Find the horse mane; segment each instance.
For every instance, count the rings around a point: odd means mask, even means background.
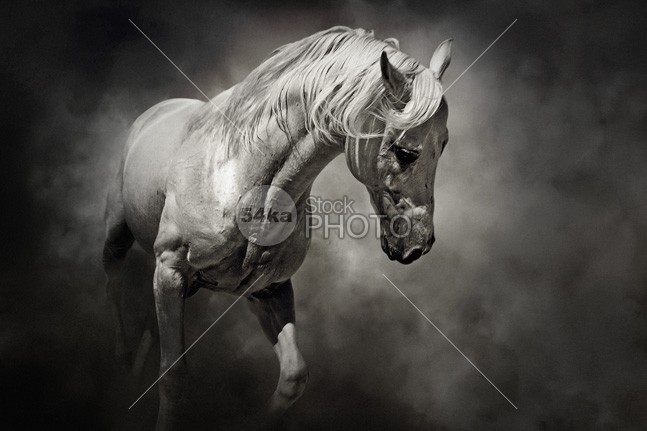
[[[399,51],[394,43],[375,39],[372,31],[342,27],[333,27],[277,49],[241,82],[233,88],[226,104],[220,112],[209,103],[190,125],[190,131],[200,130],[202,139],[224,138],[228,149],[238,150],[240,141],[246,149],[260,140],[259,127],[273,117],[290,140],[287,122],[288,98],[300,97],[307,131],[312,134],[316,142],[333,142],[340,137],[351,139],[366,139],[383,135],[384,127],[380,131],[367,129],[368,120],[378,120],[397,129],[410,129],[430,119],[437,110],[442,100],[442,86],[429,70],[407,55]],[[379,64],[381,51],[386,51],[389,61],[403,74],[412,78],[410,99],[403,108],[396,107],[392,98],[386,96]]]

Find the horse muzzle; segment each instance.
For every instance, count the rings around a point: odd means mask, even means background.
[[[414,262],[429,251],[435,240],[435,235],[433,234],[424,246],[414,245],[416,246],[409,247],[403,250],[397,247],[390,246],[391,245],[386,237],[382,236],[381,241],[381,245],[382,249],[389,258],[391,260],[395,260],[406,265]]]

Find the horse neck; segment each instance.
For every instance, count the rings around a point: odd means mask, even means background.
[[[282,139],[270,139],[275,144],[269,145],[263,143],[264,153],[279,154],[283,152],[272,147],[277,145],[288,148],[288,154],[281,168],[274,177],[272,184],[280,187],[289,192],[294,199],[305,198],[304,194],[309,191],[312,184],[321,171],[339,154],[344,153],[349,170],[355,178],[365,185],[370,186],[378,181],[377,162],[380,149],[381,138],[377,137],[366,139],[347,139],[343,137],[332,143],[315,142],[312,134],[308,133],[304,127],[290,127],[290,136],[298,136],[291,143],[285,134]],[[380,122],[373,122],[369,133],[382,133],[385,125]],[[292,121],[291,124],[304,124],[297,121]],[[297,108],[291,111],[296,112]]]
[[[340,142],[327,143],[315,141],[314,136],[306,130],[304,121],[298,113],[300,108],[295,106],[288,108],[288,112],[296,114],[289,114],[288,122],[289,128],[287,133],[277,128],[270,132],[266,138],[260,143],[256,159],[261,155],[269,157],[271,162],[267,166],[275,166],[279,168],[271,168],[272,184],[283,189],[289,193],[295,201],[306,199],[313,182],[323,169],[338,155],[344,152],[344,144]],[[276,123],[272,118],[269,124]]]

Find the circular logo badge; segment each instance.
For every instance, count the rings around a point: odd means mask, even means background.
[[[270,185],[265,185],[252,188],[241,197],[236,209],[236,217],[237,225],[242,234],[252,243],[262,246],[270,246],[278,244],[287,239],[294,230],[297,222],[297,214],[296,205],[288,193],[278,187]]]

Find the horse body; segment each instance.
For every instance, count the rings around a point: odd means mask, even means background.
[[[287,280],[295,273],[305,257],[309,241],[305,233],[304,222],[305,202],[314,178],[330,159],[342,151],[338,148],[323,148],[313,145],[312,139],[304,134],[296,144],[298,150],[281,139],[282,132],[270,123],[266,127],[263,141],[272,145],[234,158],[229,158],[221,145],[213,145],[208,141],[191,141],[188,129],[192,118],[205,106],[203,102],[187,99],[173,99],[158,104],[145,113],[135,122],[124,157],[122,196],[125,221],[134,237],[147,251],[154,253],[154,244],[159,232],[163,212],[165,226],[172,225],[178,236],[186,240],[186,260],[190,267],[189,281],[214,290],[236,293],[258,279],[250,293],[263,289],[269,285]],[[272,184],[285,190],[294,198],[300,223],[288,239],[272,247],[259,247],[248,241],[237,228],[235,222],[236,206],[241,195],[258,184]],[[290,178],[298,166],[300,174],[298,179]],[[220,103],[226,98],[218,96],[214,101]],[[310,165],[302,163],[305,156],[310,160]],[[195,291],[190,285],[186,290]]]
[[[160,371],[166,373],[159,383],[160,401],[157,429],[170,429],[176,418],[186,372],[183,326],[185,298],[201,287],[237,294],[245,293],[249,304],[274,348],[280,363],[280,380],[267,408],[271,416],[279,415],[302,394],[308,373],[296,344],[293,291],[290,279],[305,258],[309,242],[305,227],[306,201],[315,178],[333,158],[345,151],[351,172],[367,186],[375,209],[382,215],[382,248],[392,258],[408,264],[430,249],[432,241],[433,183],[436,163],[446,140],[447,109],[440,100],[438,79],[448,64],[449,43],[442,44],[431,59],[431,72],[393,49],[397,42],[375,41],[370,33],[335,27],[277,51],[244,82],[220,94],[209,103],[184,98],[159,103],[134,122],[119,171],[109,193],[106,215],[107,235],[103,261],[108,275],[108,292],[118,326],[117,335],[118,354],[123,355],[123,325],[118,305],[122,286],[119,275],[125,254],[135,239],[156,258],[154,289],[160,337]],[[259,185],[273,185],[287,192],[296,204],[297,226],[286,240],[273,246],[261,246],[248,241],[236,226],[236,204],[247,191]],[[369,68],[357,77],[346,69],[345,50],[359,42],[377,53],[361,66]],[[399,214],[412,218],[414,227],[409,238],[387,233],[388,222]],[[322,73],[331,80],[345,72],[349,74],[341,81],[325,90],[323,81],[306,88],[304,83],[307,73]],[[340,94],[345,85],[366,86],[372,94],[358,95],[362,105],[354,105],[350,94]],[[347,104],[337,115],[324,105],[314,109],[328,90],[328,102],[338,97]],[[323,73],[310,67],[308,55],[320,61],[339,55]],[[404,74],[389,62],[384,51],[389,50],[409,72]],[[273,78],[289,77],[276,94],[267,89]],[[252,97],[265,98],[265,105],[256,110],[249,102]],[[248,150],[231,142],[247,140],[255,144]],[[323,125],[342,124],[341,129],[323,129]],[[291,77],[290,69],[301,67],[307,68]],[[370,123],[364,134],[350,135]],[[244,121],[255,123],[253,128],[244,127]]]
[[[110,192],[116,194],[121,193],[123,197],[123,208],[128,225],[138,243],[147,251],[151,251],[155,240],[163,207],[169,168],[173,162],[173,157],[177,152],[182,142],[181,136],[189,115],[204,103],[189,99],[172,99],[160,103],[147,110],[133,123],[123,156],[122,180],[113,185],[117,188]]]

